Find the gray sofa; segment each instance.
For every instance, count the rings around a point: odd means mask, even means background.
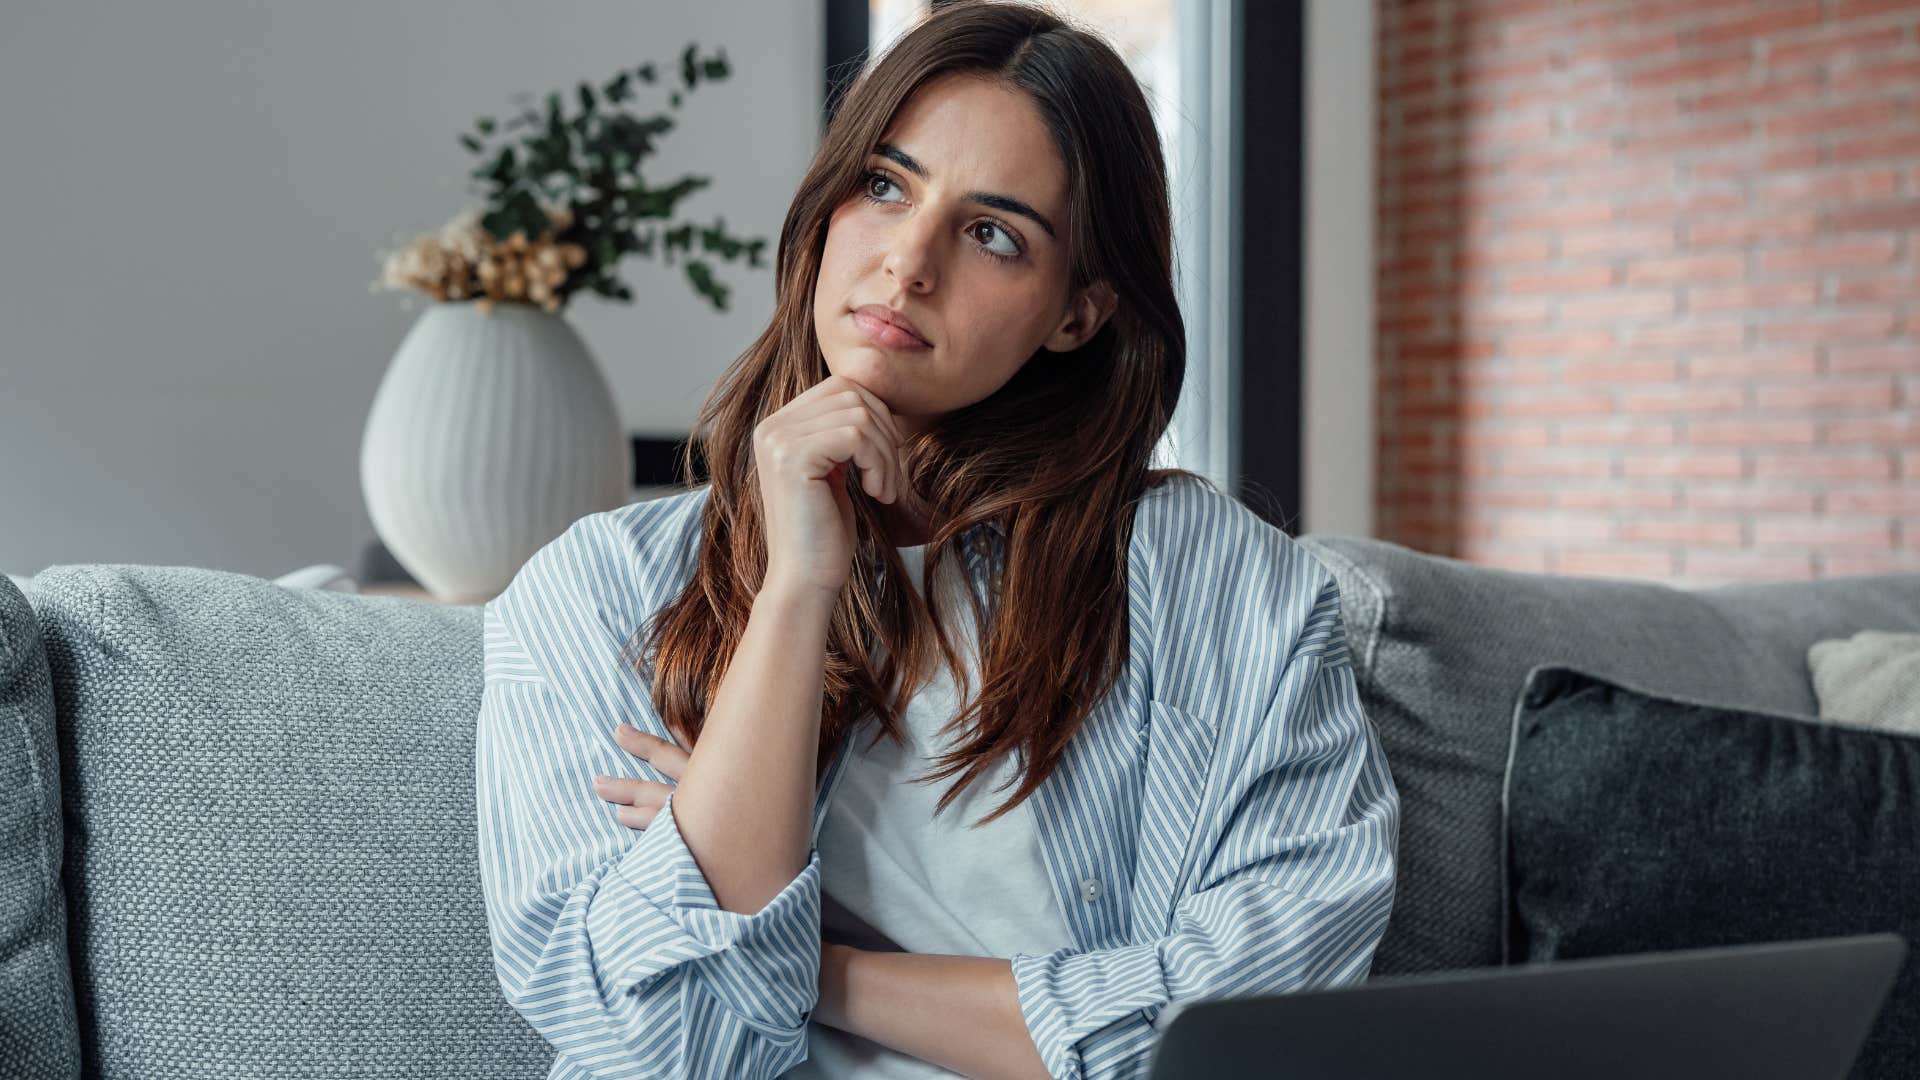
[[[155,1080],[281,1076],[544,1077],[554,1054],[497,992],[477,871],[472,726],[481,688],[480,609],[278,585],[260,578],[203,569],[98,564],[51,566],[21,590],[0,581],[0,968],[0,1076],[51,1080],[82,1076]],[[1920,632],[1920,573],[1684,591],[1654,584],[1530,575],[1479,567],[1372,540],[1330,536],[1300,540],[1338,576],[1360,687],[1388,754],[1405,806],[1395,913],[1376,956],[1376,975],[1499,963],[1499,792],[1512,704],[1530,667],[1553,661],[1688,698],[1814,716],[1807,647],[1868,628]]]

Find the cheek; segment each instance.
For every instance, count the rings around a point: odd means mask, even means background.
[[[1035,302],[1034,290],[994,279],[994,274],[976,272],[960,293],[950,297],[957,309],[971,313],[966,319],[955,321],[948,335],[953,348],[947,357],[957,378],[967,384],[976,397],[984,397],[1015,376],[1043,342],[1053,326],[1042,306]]]
[[[991,327],[996,352],[1003,354],[1003,365],[1014,369],[1038,348],[1054,327],[1054,312],[1042,290],[1029,281],[1014,285],[1001,280],[982,292],[979,310],[994,313],[983,324]]]
[[[877,262],[883,254],[884,239],[872,216],[863,212],[860,208],[850,204],[836,212],[830,220],[822,260],[843,270],[856,271],[869,262]]]
[[[848,248],[851,229],[837,218],[831,221],[823,247],[814,293],[814,308],[817,317],[826,318],[842,310],[854,297],[853,285],[857,283],[859,275],[850,262]]]
[[[835,222],[830,222],[826,238],[823,245],[818,278],[822,283],[835,279],[839,273],[839,265],[842,260],[841,249],[843,244],[844,230]]]

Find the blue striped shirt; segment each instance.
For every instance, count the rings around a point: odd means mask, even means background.
[[[1309,552],[1231,497],[1178,475],[1138,501],[1128,555],[1129,656],[1114,690],[1095,707],[1032,802],[1051,883],[1072,932],[1073,947],[1009,957],[1027,1030],[1054,1078],[1142,1076],[1161,1024],[1184,1002],[1361,983],[1391,910],[1400,805],[1383,753],[1356,691],[1334,578]],[[585,516],[534,555],[484,611],[484,688],[475,749],[479,859],[497,976],[507,1001],[559,1051],[549,1077],[776,1077],[803,1060],[818,984],[821,879],[817,846],[800,874],[755,914],[722,910],[675,826],[671,794],[645,830],[629,829],[592,787],[595,774],[670,780],[614,742],[619,721],[668,738],[643,677],[621,656],[629,637],[691,578],[707,486]],[[981,525],[968,538],[968,575],[982,597],[1006,542],[999,525]],[[855,740],[847,739],[819,784],[812,817],[816,842],[833,785]]]

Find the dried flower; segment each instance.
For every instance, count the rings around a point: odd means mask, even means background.
[[[490,311],[496,302],[533,302],[548,311],[558,311],[563,304],[563,288],[569,271],[585,265],[588,252],[580,244],[559,242],[556,235],[572,222],[572,213],[563,206],[549,210],[554,227],[529,240],[523,229],[501,243],[480,225],[481,213],[477,208],[463,211],[436,233],[421,233],[405,248],[385,254],[380,286],[417,289],[442,302],[478,298],[481,310]]]

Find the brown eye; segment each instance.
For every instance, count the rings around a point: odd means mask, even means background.
[[[883,173],[875,172],[869,172],[866,176],[862,193],[866,199],[876,202],[891,202],[896,200],[883,198],[875,194],[875,182],[885,186],[893,186],[893,181]]]
[[[989,246],[984,242],[979,251],[993,258],[1005,261],[1017,259],[1024,253],[1024,249],[1011,233],[996,222],[988,220],[975,223],[972,228],[976,230],[985,229],[990,230],[995,241],[1004,241],[1009,247],[997,249]]]

